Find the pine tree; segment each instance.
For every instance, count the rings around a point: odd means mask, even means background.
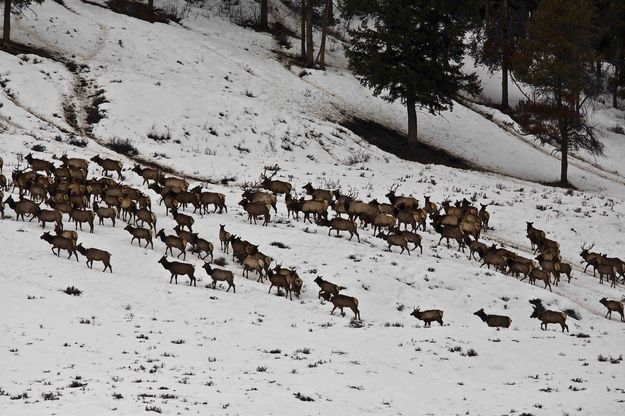
[[[529,24],[528,35],[515,59],[515,75],[530,86],[532,92],[518,106],[518,120],[526,132],[535,135],[541,142],[551,144],[561,155],[560,185],[568,187],[568,155],[571,150],[585,150],[593,154],[602,154],[603,146],[598,139],[594,129],[588,122],[586,115],[586,101],[596,89],[593,84],[597,79],[592,75],[595,58],[592,36],[592,28],[593,8],[590,0],[542,0]]]
[[[4,4],[3,36],[2,44],[3,48],[8,50],[10,47],[10,45],[11,14],[15,14],[19,13],[23,9],[29,6],[34,3],[40,4],[45,0],[1,0]]]
[[[268,29],[268,0],[261,0],[260,3],[260,25],[261,29],[265,30]]]
[[[374,94],[390,102],[399,100],[407,106],[408,120],[408,140],[417,141],[417,122],[416,107],[424,108],[434,115],[452,107],[454,97],[463,89],[473,94],[479,92],[479,84],[475,74],[464,74],[461,70],[465,47],[463,41],[470,22],[468,10],[472,10],[467,1],[445,0],[344,0],[343,13],[348,18],[360,19],[361,23],[358,28],[349,31],[351,39],[346,51],[350,68],[362,84],[372,89]]]
[[[482,8],[483,18],[480,25],[472,34],[470,44],[470,53],[476,64],[486,66],[491,73],[500,70],[502,78],[501,99],[500,104],[502,108],[508,108],[508,79],[513,56],[519,46],[519,42],[524,32],[531,13],[537,6],[537,0],[484,0]]]
[[[621,0],[603,0],[608,3],[605,6],[606,13],[603,27],[605,28],[602,39],[603,41],[600,45],[602,54],[607,62],[611,64],[612,68],[611,78],[609,80],[609,85],[612,95],[612,104],[615,109],[618,105],[619,88],[625,87],[625,1]],[[622,96],[625,96],[625,91],[623,91]]]

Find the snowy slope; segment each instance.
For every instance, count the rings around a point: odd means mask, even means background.
[[[156,240],[154,249],[132,246],[122,224],[97,226],[94,234],[80,232],[82,244],[111,251],[114,273],[103,274],[99,263],[91,271],[81,262],[53,257],[36,223],[16,222],[13,217],[0,221],[0,246],[3,252],[0,354],[0,414],[141,414],[154,407],[167,414],[326,414],[340,409],[344,414],[594,414],[625,409],[620,359],[625,332],[623,323],[605,320],[600,297],[622,298],[622,285],[613,290],[579,269],[579,246],[585,241],[596,241],[596,249],[618,257],[623,240],[624,190],[619,178],[576,167],[571,174],[582,191],[568,192],[501,175],[406,162],[374,148],[334,122],[347,112],[403,127],[403,108],[372,98],[342,67],[340,56],[334,68],[299,78],[299,68],[288,69],[274,58],[275,41],[266,35],[240,28],[205,10],[176,25],[150,24],[72,0],[64,8],[50,1],[37,10],[37,17],[21,21],[14,36],[87,65],[76,74],[52,60],[0,55],[0,78],[6,79],[0,103],[0,151],[8,174],[35,143],[46,147],[34,155],[49,159],[62,153],[87,157],[97,154],[123,158],[91,140],[85,149],[68,144],[72,133],[81,133],[62,118],[66,103],[84,104],[95,90],[102,88],[108,101],[100,107],[108,114],[92,131],[101,143],[113,137],[129,138],[142,156],[198,178],[236,177],[235,184],[257,179],[264,165],[280,163],[282,178],[292,181],[300,194],[305,183],[357,192],[360,198],[381,200],[392,183],[401,183],[400,191],[435,200],[468,198],[490,204],[492,230],[484,236],[487,242],[504,243],[529,257],[524,221],[533,221],[561,243],[565,258],[574,265],[573,280],[549,291],[482,268],[463,253],[439,245],[429,226],[424,235],[424,254],[387,253],[385,245],[368,230],[360,231],[361,242],[327,236],[327,229],[288,219],[282,201],[270,227],[249,225],[238,203],[240,188],[209,184],[209,188],[226,194],[229,214],[194,215],[196,231],[216,245],[215,256],[227,256],[218,249],[218,224],[256,244],[283,265],[296,267],[305,282],[301,299],[291,302],[266,292],[270,286],[242,278],[242,269],[229,259],[226,267],[235,271],[236,294],[204,288],[210,281],[197,258],[186,258],[195,265],[198,287],[168,284],[168,275],[157,262],[166,247]],[[487,169],[530,180],[554,180],[558,162],[464,107],[442,117],[420,117],[422,135]],[[317,300],[316,275],[347,287],[345,293],[359,299],[363,327],[350,322],[351,317],[330,316],[331,304]],[[582,319],[567,319],[571,332],[541,331],[527,300],[539,297],[555,309],[573,309]],[[446,325],[427,328],[409,315],[413,307],[444,309]],[[174,223],[136,174],[125,170],[125,181],[152,196],[160,227],[170,232]],[[483,306],[487,312],[510,315],[512,328],[496,332],[471,314]],[[76,285],[84,294],[72,298],[59,290]],[[146,136],[151,131],[172,138],[158,143]],[[81,78],[94,84],[80,86]],[[600,362],[599,355],[615,359]],[[123,157],[126,168],[134,162]]]

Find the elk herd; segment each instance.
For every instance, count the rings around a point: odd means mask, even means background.
[[[106,176],[110,172],[116,172],[118,180],[122,180],[123,162],[95,155],[90,159],[59,157],[60,166],[29,154],[25,158],[29,168],[15,168],[11,175],[13,192],[17,191],[17,200],[11,195],[4,199],[4,192],[10,188],[7,179],[2,173],[3,161],[0,157],[0,215],[3,219],[6,205],[15,212],[15,220],[37,219],[44,230],[48,223],[54,226],[54,233],[47,231],[40,236],[58,257],[62,250],[78,259],[78,253],[85,257],[89,269],[96,260],[112,273],[111,252],[97,248],[87,248],[78,242],[78,228],[94,233],[96,218],[100,227],[109,222],[113,228],[121,218],[131,238],[130,243],[154,249],[154,239],[165,245],[164,254],[158,262],[170,275],[170,283],[177,282],[178,276],[188,276],[190,286],[196,286],[195,265],[186,262],[188,253],[197,254],[214,290],[218,282],[224,282],[236,293],[233,271],[213,267],[213,244],[192,229],[197,219],[185,212],[189,209],[200,215],[228,212],[225,194],[205,190],[200,186],[191,188],[187,180],[167,175],[157,169],[136,165],[130,170],[141,177],[144,185],[158,195],[159,202],[176,223],[172,234],[157,226],[157,215],[153,212],[151,198],[142,191]],[[408,254],[417,249],[423,254],[422,236],[419,232],[426,232],[428,219],[433,230],[439,235],[438,246],[445,239],[448,249],[452,240],[458,245],[458,251],[469,249],[468,259],[481,260],[481,265],[534,283],[540,280],[551,292],[552,284],[559,285],[562,273],[571,281],[571,265],[563,261],[559,244],[528,222],[527,234],[536,259],[523,257],[505,248],[479,241],[481,234],[489,229],[488,205],[474,206],[466,199],[452,203],[444,200],[439,206],[426,195],[423,208],[416,197],[396,194],[398,186],[393,186],[385,196],[388,202],[358,200],[354,192],[345,195],[340,189],[319,189],[308,183],[301,188],[307,196],[297,196],[291,183],[274,179],[279,167],[267,167],[256,184],[244,186],[239,206],[246,212],[249,223],[268,225],[277,213],[278,198],[283,195],[288,217],[320,226],[328,228],[328,235],[335,231],[338,238],[343,231],[361,243],[361,232],[370,227],[375,237],[383,240],[389,251],[395,247]],[[299,296],[304,282],[296,269],[284,267],[259,250],[259,246],[227,231],[225,225],[220,225],[218,233],[221,250],[242,266],[244,278],[252,273],[259,283],[269,280],[269,294],[274,288],[288,299]],[[580,255],[588,267],[599,273],[600,283],[606,278],[615,287],[619,277],[625,280],[625,263],[617,258],[590,251],[594,247],[583,245]],[[317,277],[313,280],[320,288],[318,296],[333,304],[331,315],[338,308],[342,314],[347,307],[360,319],[357,298],[338,293],[346,288]],[[541,329],[552,323],[560,324],[563,330],[568,330],[565,313],[546,310],[538,300],[533,300],[534,310],[531,317],[541,319]],[[491,327],[507,328],[512,324],[509,316],[489,315],[482,308],[474,314]],[[443,310],[416,310],[410,314],[430,326],[434,321],[443,326]],[[615,310],[624,322],[622,302],[603,298],[600,302],[608,309],[607,318]],[[88,178],[90,161],[100,167],[103,177]],[[65,230],[63,221],[65,214],[76,230]],[[177,260],[169,261],[168,254]],[[335,215],[329,218],[330,209]]]

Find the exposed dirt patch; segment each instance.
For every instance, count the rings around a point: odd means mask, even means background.
[[[107,2],[108,7],[111,11],[153,23],[157,22],[166,24],[172,21],[178,23],[181,21],[180,17],[166,12],[157,8],[151,9],[146,3],[142,3],[126,0],[112,0]],[[87,0],[81,0],[85,3],[99,7],[106,8],[104,5]]]
[[[424,164],[437,164],[460,169],[479,169],[466,161],[451,154],[445,151],[420,142],[416,143],[409,143],[404,135],[394,130],[372,121],[359,118],[352,118],[342,121],[340,124],[373,145],[402,159],[417,162]]]
[[[30,45],[25,45],[11,41],[10,47],[5,49],[0,41],[0,50],[7,53],[14,55],[25,54],[32,54],[40,56],[44,58],[53,59],[50,53],[43,49],[38,48]]]

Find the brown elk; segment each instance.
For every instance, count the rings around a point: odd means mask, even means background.
[[[333,198],[333,191],[322,189],[315,189],[309,181],[302,189],[306,190],[307,194],[311,196],[313,200],[321,201],[325,201],[329,204]]]
[[[337,285],[323,279],[322,276],[317,276],[314,281],[320,288],[318,295],[318,298],[323,298],[327,301],[333,296],[338,295],[340,290],[346,289],[345,287]]]
[[[255,191],[251,189],[244,189],[242,196],[243,199],[248,201],[254,203],[271,206],[274,210],[275,213],[277,213],[277,199],[274,194],[262,191]]]
[[[410,250],[408,246],[408,242],[406,238],[400,235],[394,234],[389,233],[385,234],[382,231],[375,236],[386,241],[388,245],[388,252],[392,252],[391,246],[397,246],[401,248],[400,254],[403,254],[404,250],[410,255]]]
[[[77,209],[74,208],[69,214],[71,220],[75,221],[75,229],[77,230],[79,226],[82,232],[82,224],[87,223],[90,227],[90,233],[94,233],[94,227],[95,213],[89,210]]]
[[[332,308],[331,315],[338,307],[342,316],[345,316],[344,309],[346,307],[350,308],[355,314],[354,319],[361,320],[360,313],[358,307],[359,302],[357,298],[339,294],[331,296],[330,301],[333,305],[333,310]]]
[[[275,180],[273,179],[279,170],[280,169],[274,169],[272,174],[268,177],[266,174],[268,169],[265,169],[261,176],[261,186],[266,189],[275,194],[290,194],[292,187],[291,183],[285,181]]]
[[[254,255],[258,253],[258,245],[254,245],[247,241],[243,240],[239,237],[233,234],[230,238],[230,243],[232,247],[233,255],[233,260],[238,259],[239,263],[243,263],[244,259],[249,255]]]
[[[25,159],[29,164],[33,172],[44,171],[49,177],[55,169],[54,164],[48,161],[41,159],[34,158],[30,152],[25,158]]]
[[[271,268],[267,272],[267,276],[271,284],[268,293],[271,293],[271,289],[275,286],[277,289],[278,294],[281,288],[285,290],[285,298],[289,298],[289,296],[292,301],[292,294],[291,290],[290,279],[286,275],[275,273]]]
[[[611,319],[611,314],[613,311],[619,313],[621,317],[621,322],[625,322],[624,310],[624,306],[623,302],[614,300],[609,300],[604,297],[598,301],[607,308],[607,312],[605,317]]]
[[[612,282],[611,287],[615,287],[617,278],[616,275],[614,266],[611,264],[599,264],[596,269],[598,271],[600,279],[600,284],[603,284],[604,275],[608,281]]]
[[[437,245],[440,245],[443,239],[446,239],[447,247],[450,248],[449,240],[452,239],[456,240],[459,246],[458,251],[464,252],[465,245],[464,244],[464,235],[462,231],[457,227],[439,224],[432,222],[432,224],[436,232],[440,234],[441,236]]]
[[[39,207],[36,203],[28,199],[24,198],[20,198],[20,200],[16,202],[10,195],[5,202],[11,209],[15,211],[16,215],[16,222],[21,216],[23,221],[25,221],[25,214],[30,214],[31,216],[29,222],[33,220],[36,216],[36,213]]]
[[[430,196],[425,196],[425,201],[424,208],[428,215],[438,211],[438,207],[437,204],[430,201]]]
[[[93,210],[98,217],[99,221],[99,225],[103,225],[105,218],[111,219],[114,228],[115,226],[116,218],[117,214],[117,210],[113,207],[100,207],[97,202],[93,202]]]
[[[59,159],[62,163],[62,164],[70,169],[81,170],[88,172],[89,161],[81,158],[68,158],[66,154],[63,154]]]
[[[377,234],[382,231],[383,228],[386,228],[388,230],[396,226],[397,220],[396,216],[385,214],[380,213],[373,217],[372,221],[373,229],[374,234]],[[415,229],[413,226],[413,230]]]
[[[522,273],[524,276],[521,280],[529,277],[529,275],[535,266],[532,260],[523,258],[518,256],[516,257],[507,258],[508,272],[514,276],[519,277]]]
[[[536,280],[540,280],[544,282],[545,286],[544,288],[549,288],[550,292],[552,291],[551,284],[551,282],[550,273],[544,270],[536,268],[534,268],[529,274],[529,280],[530,284],[534,284]],[[523,278],[519,280],[523,280],[525,278]]]
[[[171,176],[167,177],[163,175],[158,180],[159,184],[164,185],[162,186],[168,187],[172,190],[176,192],[187,191],[189,186],[189,182],[184,179],[179,178]]]
[[[190,191],[196,194],[196,201],[194,204],[194,214],[199,207],[200,211],[200,214],[208,213],[208,206],[213,204],[214,208],[213,213],[214,213],[219,209],[220,215],[224,210],[228,213],[227,206],[225,200],[225,196],[223,193],[209,192],[202,191],[201,185],[194,188]]]
[[[228,270],[216,268],[212,268],[209,263],[204,263],[203,267],[208,275],[213,279],[212,288],[215,289],[218,281],[224,281],[228,283],[228,287],[227,292],[232,288],[234,293],[236,293],[236,288],[234,282],[234,276],[232,272]]]
[[[589,266],[593,266],[593,278],[595,275],[595,273],[600,261],[600,258],[603,256],[599,253],[595,252],[589,252],[594,247],[594,243],[587,247],[586,248],[585,243],[581,246],[582,252],[581,250],[580,255],[585,263],[587,263],[584,269],[584,274]]]
[[[42,226],[45,230],[45,226],[47,222],[58,224],[56,225],[62,226],[62,214],[57,210],[52,210],[42,209],[38,206],[35,215]]]
[[[486,253],[482,259],[482,263],[480,268],[487,264],[488,270],[492,264],[495,269],[500,271],[504,274],[507,264],[507,259],[505,256],[495,253]]]
[[[389,192],[385,196],[389,199],[390,203],[396,206],[400,206],[402,204],[406,209],[413,210],[418,208],[419,203],[417,199],[413,197],[409,196],[396,196],[395,192],[399,186],[399,184],[395,184],[390,188]]]
[[[302,210],[302,207],[304,200],[303,198],[297,199],[292,197],[290,193],[285,195],[285,203],[287,211],[287,218],[292,218],[299,222],[299,214]]]
[[[56,235],[64,237],[74,241],[74,244],[76,244],[78,238],[78,234],[76,231],[68,230],[63,230],[63,226],[56,225],[54,229]]]
[[[372,205],[377,206],[379,212],[384,214],[395,215],[396,217],[396,212],[399,208],[389,203],[381,203],[376,200],[378,199],[374,199],[369,202],[369,205]],[[353,201],[353,198],[349,199]]]
[[[436,321],[442,326],[443,324],[443,317],[444,311],[435,309],[431,310],[420,311],[420,307],[416,307],[410,315],[420,320],[424,321],[424,327],[431,327],[431,322]]]
[[[254,256],[248,255],[243,262],[243,277],[249,278],[249,272],[252,271],[258,273],[258,277],[257,282],[263,282],[263,271],[265,267],[264,261]]]
[[[214,259],[213,254],[214,247],[212,243],[204,239],[199,237],[197,233],[192,233],[191,240],[187,242],[192,246],[191,253],[197,253],[200,259],[204,260],[210,255],[211,259],[211,263]],[[202,252],[207,254],[202,258]]]
[[[174,262],[169,262],[166,256],[162,256],[158,262],[167,270],[171,273],[170,285],[175,278],[175,282],[177,285],[177,279],[178,275],[187,275],[190,280],[189,286],[196,286],[196,279],[194,275],[195,270],[193,265],[191,264],[173,261]]]
[[[480,204],[481,207],[478,213],[478,215],[480,219],[481,224],[484,230],[488,230],[489,226],[490,214],[486,209],[489,205]]]
[[[156,233],[157,225],[157,217],[155,213],[146,208],[140,208],[134,211],[135,224],[141,222],[141,226],[147,223],[150,229]]]
[[[251,225],[253,220],[254,224],[257,224],[258,217],[262,216],[264,219],[263,226],[267,226],[271,218],[271,215],[269,210],[270,206],[264,203],[260,202],[251,202],[246,199],[242,199],[238,205],[242,206],[244,210],[248,213],[248,218]]]
[[[331,231],[334,230],[336,231],[336,235],[339,236],[339,231],[346,231],[350,233],[350,237],[349,240],[351,240],[355,234],[359,243],[360,243],[360,239],[355,221],[338,217],[337,217],[330,220],[329,224],[329,228],[328,235],[330,235]]]
[[[473,314],[477,316],[490,327],[494,327],[509,328],[512,322],[511,318],[507,316],[486,314],[483,308]]]
[[[158,182],[162,175],[162,174],[159,170],[151,168],[141,168],[139,165],[135,164],[132,171],[136,173],[143,178],[143,184],[150,185],[150,180],[155,181],[153,182]]]
[[[479,260],[474,256],[477,252],[481,259],[485,256],[488,249],[488,247],[486,244],[479,241],[477,239],[473,240],[468,236],[464,236],[463,240],[469,249],[470,253],[469,254],[469,259]]]
[[[541,230],[537,229],[533,227],[533,222],[526,222],[527,228],[527,236],[531,243],[531,248],[534,249],[539,246],[542,241],[546,238],[545,232]]]
[[[52,245],[51,249],[53,253],[59,257],[61,249],[68,251],[69,254],[68,259],[71,258],[71,254],[75,255],[77,262],[79,257],[77,257],[75,241],[65,237],[57,235],[52,235],[48,232],[44,232],[39,238],[47,242]],[[57,248],[57,252],[53,251]]]
[[[327,218],[328,201],[322,200],[317,200],[313,199],[303,201],[302,206],[302,211],[304,215],[304,222],[308,221],[312,223],[310,216],[312,214],[316,222],[320,218]]]
[[[176,208],[171,209],[170,211],[173,217],[177,224],[181,227],[187,227],[188,231],[192,231],[192,226],[194,223],[194,218],[190,216],[185,214],[179,213],[178,212]]]
[[[129,232],[132,236],[131,245],[136,238],[140,246],[140,240],[146,240],[146,245],[143,247],[146,248],[149,244],[153,250],[152,234],[150,229],[135,227],[129,224],[123,229]]]
[[[121,173],[123,166],[122,162],[114,159],[106,158],[105,159],[101,158],[99,154],[89,159],[99,165],[102,169],[103,176],[107,176],[109,171],[116,171],[120,180],[122,177]]]
[[[77,251],[87,258],[87,262],[86,263],[89,268],[93,269],[93,261],[99,261],[103,262],[104,266],[103,272],[105,272],[107,268],[112,272],[112,268],[110,263],[111,255],[109,252],[95,248],[84,248],[81,243],[76,246]]]
[[[166,245],[165,256],[168,250],[173,257],[173,248],[177,248],[180,252],[177,258],[180,258],[181,254],[183,256],[183,260],[186,260],[186,246],[187,242],[183,238],[173,235],[165,235],[164,229],[162,229],[155,235]]]
[[[420,253],[423,254],[423,248],[421,243],[422,239],[421,235],[417,234],[417,233],[405,230],[401,230],[396,227],[390,229],[391,233],[398,235],[406,239],[408,243],[413,243],[413,251],[418,247],[420,248]]]
[[[563,333],[566,328],[566,332],[570,332],[566,323],[567,315],[563,312],[547,310],[540,304],[533,306],[534,310],[530,316],[530,318],[535,318],[541,320],[541,329],[546,331],[548,324],[560,324]]]
[[[220,224],[219,227],[220,227],[219,232],[220,247],[223,252],[228,253],[229,249],[229,244],[231,235],[230,234],[230,233],[225,230],[225,225]]]

